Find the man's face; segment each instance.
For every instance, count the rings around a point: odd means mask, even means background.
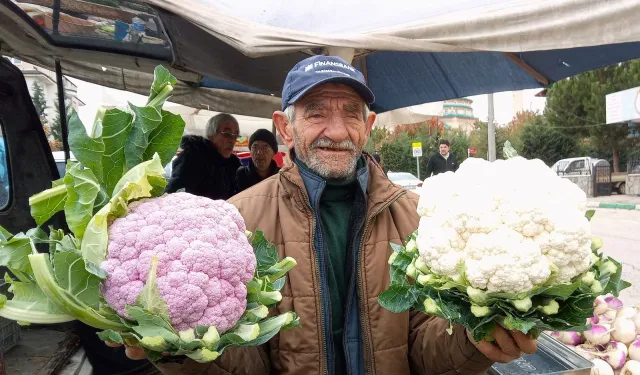
[[[347,86],[336,84],[326,84],[316,88],[294,104],[295,112],[295,118],[292,125],[282,111],[274,113],[274,120],[287,146],[295,149],[297,157],[320,176],[326,178],[344,179],[354,175],[358,160],[366,143],[375,119],[375,114],[371,113],[365,120],[363,113],[365,104],[363,100],[354,90]]]
[[[231,122],[226,122],[220,125],[216,134],[208,138],[213,144],[220,154],[225,158],[229,158],[232,153],[237,139],[239,135],[239,126],[237,123],[230,121]]]
[[[444,156],[445,155],[449,152],[450,147],[448,145],[444,144],[440,144],[439,148],[440,152],[440,154]]]
[[[267,171],[269,168],[274,155],[274,151],[268,143],[263,141],[254,141],[251,146],[250,151],[251,156],[253,163],[258,171],[263,172]]]

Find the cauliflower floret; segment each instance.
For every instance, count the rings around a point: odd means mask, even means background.
[[[158,258],[157,283],[161,295],[167,303],[171,322],[177,330],[184,330],[198,326],[215,326],[221,333],[233,327],[246,309],[246,283],[253,277],[256,266],[256,261],[253,249],[245,234],[246,227],[243,219],[235,207],[223,201],[216,201],[186,193],[176,193],[152,199],[144,199],[130,204],[127,216],[115,220],[109,227],[109,242],[107,259],[100,265],[109,275],[101,286],[105,301],[122,316],[126,318],[125,305],[134,305],[138,295],[144,286],[154,256]]]
[[[586,195],[578,186],[559,177],[541,161],[516,157],[491,163],[484,160],[471,158],[462,163],[456,173],[449,172],[429,178],[424,182],[418,208],[421,217],[417,240],[420,257],[434,273],[454,277],[463,272],[472,287],[493,292],[527,292],[549,279],[553,265],[559,269],[555,282],[567,283],[588,270],[590,255],[590,225],[584,214]]]

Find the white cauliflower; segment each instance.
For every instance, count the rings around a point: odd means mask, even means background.
[[[548,280],[556,271],[554,283],[568,283],[589,269],[591,260],[591,237],[589,221],[584,214],[586,207],[586,195],[579,187],[567,180],[559,177],[541,161],[516,157],[491,163],[482,159],[471,158],[462,163],[456,173],[449,172],[429,178],[423,184],[418,209],[421,218],[416,241],[421,260],[434,274],[447,276],[459,281],[464,276],[472,287],[489,292],[510,293],[525,293]]]

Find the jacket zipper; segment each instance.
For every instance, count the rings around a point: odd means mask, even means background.
[[[373,360],[371,351],[369,338],[367,334],[366,321],[364,311],[365,302],[364,299],[364,293],[362,281],[363,253],[364,241],[368,233],[369,225],[372,220],[384,210],[399,199],[399,198],[407,193],[403,191],[383,206],[371,216],[367,218],[360,244],[358,260],[358,296],[360,304],[360,320],[365,352],[364,358],[365,364],[365,374],[371,374],[371,361]]]
[[[324,374],[328,374],[328,360],[326,357],[327,350],[326,335],[326,322],[324,316],[325,311],[322,305],[323,297],[322,293],[319,262],[320,262],[318,251],[314,251],[316,262],[315,270],[316,280],[318,280],[318,291],[320,294],[320,315],[322,335],[323,339],[321,343],[321,354],[320,352],[321,364],[320,373]],[[305,199],[307,209],[310,214],[312,220],[311,245],[314,248],[315,238],[316,217],[313,213],[313,209],[309,203],[309,198],[305,190],[298,184],[289,178],[284,174],[281,175],[300,190]]]

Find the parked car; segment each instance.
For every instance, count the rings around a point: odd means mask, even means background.
[[[575,157],[560,160],[553,164],[552,169],[560,176],[577,176],[575,175],[589,176],[593,175],[595,165],[609,165],[605,160],[591,157]],[[617,192],[618,194],[623,195],[626,193],[626,182],[627,172],[613,172],[612,168],[610,168],[610,175],[611,191]],[[635,168],[629,172],[635,173]]]
[[[55,164],[61,178],[64,177],[66,169],[66,165],[65,161],[64,152],[62,151],[53,151],[52,153],[54,158]],[[71,152],[70,154],[70,160],[74,162],[77,162],[77,160]]]
[[[418,188],[422,187],[423,182],[411,173],[403,172],[388,172],[388,178],[394,183],[406,189],[414,192],[419,194],[420,192]]]

